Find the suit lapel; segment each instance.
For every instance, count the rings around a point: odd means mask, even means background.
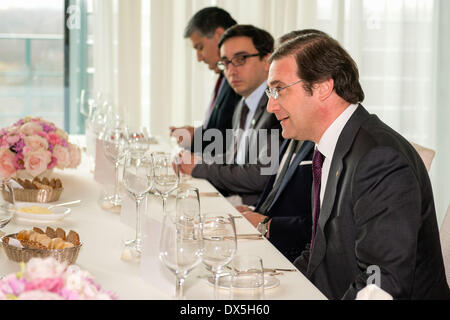
[[[267,104],[268,102],[268,98],[264,92],[259,102],[258,106],[253,117],[250,127],[250,129],[256,128],[263,114],[265,113]]]
[[[271,191],[273,187],[274,183],[276,179],[276,173],[270,177],[264,188],[263,192],[259,198],[258,202],[255,209],[255,212],[259,212],[258,210]],[[285,140],[282,144],[280,148],[280,153],[278,163],[278,165],[279,166],[283,157],[285,152],[287,151],[289,144],[291,140]],[[279,167],[276,169],[278,170],[280,168]]]
[[[298,142],[302,144],[299,150],[292,161],[292,162],[288,169],[274,198],[268,210],[272,209],[271,208],[277,200],[284,189],[292,177],[296,170],[297,170],[300,163],[308,154],[313,147],[314,147],[314,143],[310,141],[309,141]]]
[[[308,276],[312,274],[325,256],[326,250],[326,237],[324,232],[325,226],[332,212],[336,198],[337,188],[338,183],[342,175],[343,165],[343,159],[349,151],[358,132],[362,123],[370,115],[360,104],[347,123],[344,127],[338,139],[331,163],[326,186],[319,217],[316,233],[316,237],[314,241],[314,248],[310,258],[307,272]]]

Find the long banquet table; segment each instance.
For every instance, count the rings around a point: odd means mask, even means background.
[[[76,264],[90,273],[103,288],[115,292],[120,299],[174,299],[174,294],[159,286],[157,281],[151,281],[151,275],[146,274],[139,262],[121,259],[123,251],[123,240],[133,236],[133,229],[130,224],[125,224],[120,214],[103,210],[98,203],[105,186],[95,181],[93,174],[89,169],[86,155],[83,151],[83,163],[76,169],[56,170],[53,175],[63,181],[64,190],[58,203],[79,199],[83,200],[80,206],[72,207],[71,214],[61,220],[50,223],[40,223],[14,219],[1,230],[7,234],[17,232],[22,229],[31,229],[34,225],[44,229],[48,225],[54,228],[60,227],[67,231],[72,229],[78,232],[83,243]],[[286,300],[327,299],[324,295],[307,279],[298,271],[275,275],[281,281],[279,286],[265,291],[265,298]],[[263,260],[264,267],[295,268],[267,239],[259,240],[238,240],[237,254],[254,254],[260,256]],[[204,300],[213,299],[213,286],[199,276],[206,273],[204,266],[199,266],[190,274],[185,283],[184,293],[187,299]],[[201,197],[201,212],[222,210],[237,215],[241,215],[224,197]],[[19,264],[9,260],[2,249],[0,253],[0,276],[19,271]],[[187,183],[199,188],[200,192],[213,192],[217,191],[207,180],[189,179]],[[256,229],[244,218],[236,220],[237,233],[257,233]],[[148,206],[144,216],[161,221],[162,213],[161,206]],[[151,146],[151,151],[170,149],[170,143],[159,136],[159,143]],[[70,139],[82,146],[86,143],[84,136],[74,136]],[[144,231],[147,241],[160,241]]]

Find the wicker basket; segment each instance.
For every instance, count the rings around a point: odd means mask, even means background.
[[[43,258],[52,256],[57,260],[61,262],[66,262],[69,264],[75,263],[82,245],[80,242],[80,244],[70,248],[60,249],[58,250],[42,249],[20,248],[15,246],[9,245],[9,238],[16,238],[18,233],[14,233],[3,237],[1,242],[7,256],[11,260],[17,262],[27,262],[34,257]]]
[[[63,190],[62,184],[59,179],[52,179],[53,185],[50,185],[50,182],[48,178],[38,179],[40,178],[36,178],[32,180],[28,180],[14,179],[25,188],[13,188],[14,195],[15,201],[32,202],[45,203],[58,201]],[[2,196],[6,201],[11,202],[11,193],[4,188],[2,190]]]

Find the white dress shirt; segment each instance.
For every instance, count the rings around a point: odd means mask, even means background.
[[[245,141],[250,129],[253,118],[258,107],[260,101],[263,94],[265,94],[265,90],[267,87],[267,81],[265,81],[246,98],[242,98],[241,103],[246,103],[249,110],[247,115],[243,133],[240,139],[236,157],[236,164],[245,164]]]
[[[320,202],[322,206],[322,203],[328,178],[331,163],[337,142],[340,135],[343,129],[350,118],[355,111],[358,106],[357,104],[352,104],[343,111],[327,129],[322,136],[318,144],[316,144],[316,147],[325,157],[322,168],[321,179],[320,198]]]

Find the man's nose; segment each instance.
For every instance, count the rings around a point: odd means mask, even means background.
[[[227,73],[231,76],[237,74],[238,68],[239,67],[235,67],[232,63],[228,63],[227,67],[226,68]]]
[[[277,100],[272,97],[269,97],[266,109],[268,110],[266,111],[270,113],[274,113],[279,110],[280,110],[279,105]]]
[[[198,62],[204,61],[203,60],[203,56],[200,51],[201,50],[197,50],[196,52],[197,54],[197,58]]]

